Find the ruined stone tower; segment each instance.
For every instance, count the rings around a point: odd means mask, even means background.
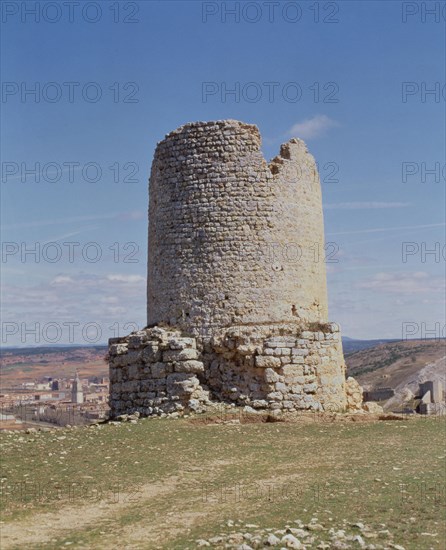
[[[343,410],[345,406],[345,369],[339,330],[328,318],[321,190],[316,164],[302,140],[293,139],[281,146],[280,154],[268,164],[260,151],[261,139],[256,126],[230,120],[190,123],[170,133],[157,146],[151,172],[149,190],[149,236],[147,306],[148,329],[120,339],[112,339],[110,348],[111,402],[112,414],[138,410],[143,414],[200,409],[210,400],[222,400],[256,408],[283,409]]]
[[[261,139],[257,127],[235,121],[189,124],[169,134],[157,147],[151,173],[150,188],[147,316],[149,325],[163,322],[188,330],[209,325],[222,326],[236,324],[294,321],[327,322],[326,272],[322,253],[324,240],[321,191],[315,162],[302,141],[292,140],[282,147],[280,155],[268,166],[260,150]]]

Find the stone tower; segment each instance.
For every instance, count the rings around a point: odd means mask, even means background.
[[[225,401],[260,409],[344,410],[346,405],[345,367],[339,330],[328,318],[321,187],[315,162],[302,140],[294,138],[281,146],[279,155],[267,164],[260,150],[261,138],[256,126],[232,120],[190,123],[170,133],[157,146],[152,166],[149,188],[149,237],[147,307],[148,328],[126,337],[110,340],[111,414],[136,411],[144,414],[203,409],[212,401]]]
[[[72,403],[81,404],[84,402],[84,398],[83,393],[82,384],[79,378],[78,372],[76,371],[74,380],[72,386],[71,395],[71,399]]]
[[[299,320],[309,322],[327,322],[328,318],[321,190],[315,161],[301,140],[293,139],[281,147],[280,155],[268,165],[260,151],[261,139],[256,126],[230,120],[217,122],[188,124],[171,133],[157,146],[151,172],[150,185],[147,315],[149,324],[167,323],[194,332],[203,327],[223,327],[235,324],[292,322]]]

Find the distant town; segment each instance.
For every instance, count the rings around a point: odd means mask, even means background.
[[[22,429],[30,427],[34,424],[51,426],[84,425],[106,418],[108,412],[109,378],[95,376],[84,378],[76,370],[71,378],[56,378],[45,376],[33,382],[24,382],[7,389],[3,388],[0,394],[0,429]]]

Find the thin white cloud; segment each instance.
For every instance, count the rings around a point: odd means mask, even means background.
[[[343,210],[371,209],[383,209],[400,208],[404,208],[410,205],[410,203],[404,202],[345,202],[341,203],[331,203],[324,205],[324,209]]]
[[[51,282],[51,284],[69,284],[74,283],[74,281],[70,276],[62,275],[57,275]]]
[[[15,283],[3,285],[2,318],[3,323],[14,323],[17,328],[16,333],[7,337],[2,333],[3,345],[32,345],[50,343],[96,343],[88,340],[82,328],[94,322],[100,325],[100,333],[97,342],[105,343],[109,337],[126,334],[144,326],[146,313],[145,288],[145,277],[135,274],[113,274],[106,276],[84,273],[73,274],[59,273],[50,280],[29,286],[20,285]],[[49,322],[58,324],[60,328],[60,338],[55,342],[47,339],[44,327]],[[76,323],[72,339],[66,323]],[[26,331],[38,326],[37,334]]]
[[[339,123],[325,115],[315,115],[314,117],[304,120],[301,122],[294,124],[288,132],[289,136],[305,139],[312,139],[323,135],[331,128],[339,126]]]
[[[128,275],[114,274],[110,274],[112,275],[107,275],[107,280],[115,282],[132,283],[137,283],[144,282],[145,278],[139,275]]]
[[[381,272],[356,284],[357,288],[367,290],[375,290],[381,292],[396,294],[416,294],[434,292],[440,295],[444,292],[444,280],[440,277],[435,277],[425,272],[399,273]]]

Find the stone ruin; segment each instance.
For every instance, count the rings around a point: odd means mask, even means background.
[[[420,414],[425,414],[429,415],[431,414],[446,415],[446,405],[445,401],[446,397],[446,393],[444,389],[444,383],[438,379],[425,381],[419,384],[419,399],[420,397],[419,410]]]
[[[149,187],[149,234],[147,298],[147,328],[121,338],[112,338],[109,345],[111,417],[138,412],[145,416],[206,410],[214,402],[225,402],[260,410],[291,410],[340,411],[361,406],[362,395],[353,384],[346,384],[341,337],[338,325],[328,322],[328,316],[321,189],[316,163],[302,140],[294,138],[281,146],[280,154],[268,164],[260,151],[261,137],[256,126],[232,120],[189,123],[170,133],[157,146],[152,166]]]

